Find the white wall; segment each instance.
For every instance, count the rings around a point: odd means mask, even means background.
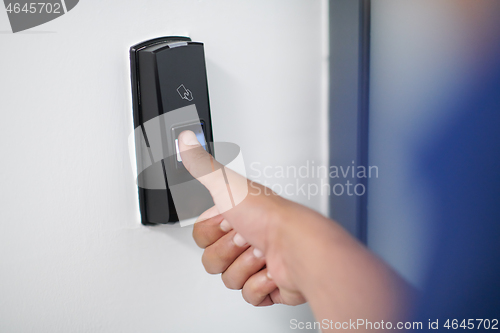
[[[127,137],[132,130],[128,53],[128,48],[136,42],[163,35],[186,35],[205,43],[215,140],[234,142],[241,145],[247,166],[256,161],[264,165],[302,165],[308,158],[322,164],[327,160],[326,145],[327,6],[325,1],[276,0],[272,1],[111,1],[83,0],[70,12],[58,19],[23,33],[11,34],[6,12],[0,9],[0,37],[2,48],[0,67],[1,152],[0,269],[0,332],[287,332],[290,319],[313,320],[309,308],[279,306],[257,309],[245,303],[239,292],[226,290],[219,277],[206,274],[200,260],[202,251],[194,245],[190,228],[164,226],[149,228],[140,225],[137,197],[127,149]],[[326,213],[326,200],[297,196],[292,198]]]

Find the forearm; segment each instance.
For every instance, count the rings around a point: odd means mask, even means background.
[[[286,263],[295,279],[297,285],[308,301],[318,321],[325,319],[342,322],[351,320],[364,319],[375,321],[392,321],[400,319],[405,316],[412,291],[405,281],[388,266],[369,251],[336,223],[308,210],[299,210],[304,218],[290,220],[293,225],[283,226],[283,246],[287,247]]]

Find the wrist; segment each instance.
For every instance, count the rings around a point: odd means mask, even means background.
[[[338,224],[311,210],[298,205],[298,210],[288,209],[288,219],[281,223],[279,228],[282,241],[284,266],[288,269],[293,282],[298,290],[310,304],[318,319],[352,319],[358,316],[374,320],[391,320],[400,319],[406,315],[411,290],[403,279],[388,266],[354,238]]]
[[[350,237],[339,225],[318,213],[300,205],[285,200],[279,205],[279,209],[275,209],[275,217],[269,225],[268,248],[271,254],[278,254],[281,260],[279,268],[285,271],[288,278],[297,289],[306,296],[315,293],[314,287],[318,285],[319,277],[332,255],[345,240]]]

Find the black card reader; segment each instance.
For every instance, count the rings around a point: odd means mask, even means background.
[[[142,224],[147,225],[174,223],[180,219],[175,206],[170,187],[181,181],[188,181],[192,179],[183,166],[178,149],[177,136],[184,130],[193,130],[205,149],[213,155],[212,143],[213,138],[205,60],[203,43],[191,41],[189,37],[162,37],[140,43],[130,48],[131,75],[135,137],[135,145],[137,161],[139,202]],[[200,188],[186,196],[186,200],[193,200],[192,209],[187,215],[194,217],[209,208],[210,204],[196,199],[196,194],[200,193],[206,197],[208,192],[200,184]]]

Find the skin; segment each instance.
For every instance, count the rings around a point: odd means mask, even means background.
[[[197,245],[205,249],[201,261],[209,274],[220,274],[225,285],[230,289],[241,289],[243,298],[253,306],[267,306],[279,303],[293,305],[309,302],[317,320],[349,321],[361,318],[373,321],[398,321],[405,318],[413,293],[411,287],[387,265],[346,232],[340,225],[312,210],[274,194],[271,190],[248,180],[229,169],[225,169],[233,196],[245,198],[232,209],[227,196],[228,188],[220,171],[221,166],[202,148],[193,132],[185,131],[179,135],[179,145],[183,162],[188,171],[208,189],[214,200],[215,205],[200,216],[193,230],[193,236]]]

